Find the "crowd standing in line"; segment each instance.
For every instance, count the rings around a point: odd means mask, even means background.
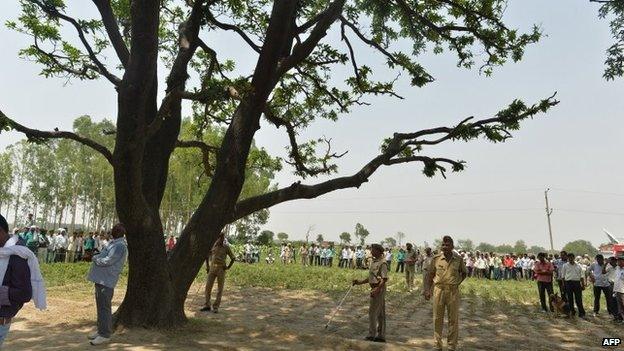
[[[268,264],[299,264],[305,267],[310,266],[333,267],[335,263],[340,269],[366,269],[369,273],[366,279],[352,281],[353,285],[370,284],[369,330],[366,340],[385,343],[386,320],[385,309],[385,294],[390,272],[405,274],[405,280],[408,291],[413,291],[415,274],[423,272],[422,293],[425,299],[433,301],[434,346],[441,350],[444,315],[448,316],[447,348],[454,351],[458,344],[459,326],[459,286],[467,278],[495,280],[518,280],[535,281],[542,312],[562,313],[567,317],[587,318],[582,295],[591,285],[594,299],[593,316],[599,317],[603,295],[607,313],[616,324],[624,321],[624,253],[607,259],[598,254],[591,261],[588,255],[582,256],[563,251],[558,254],[540,253],[536,255],[455,250],[452,237],[443,236],[440,253],[427,247],[421,251],[408,242],[405,247],[391,248],[377,244],[335,246],[330,242],[302,244],[297,249],[293,243],[281,243],[278,258],[269,245],[263,247],[247,243],[233,249],[222,232],[207,255],[206,301],[201,311],[218,313],[225,282],[225,273],[237,261],[253,264],[261,262],[261,253],[265,255],[264,261]],[[6,270],[0,293],[0,346],[8,332],[11,320],[23,305],[32,298],[38,308],[45,307],[45,291],[42,278],[37,279],[32,271],[38,272],[38,263],[93,261],[87,279],[95,284],[95,297],[97,309],[97,332],[89,336],[90,344],[97,345],[108,342],[112,334],[111,302],[114,290],[127,257],[127,248],[124,237],[126,231],[120,223],[109,233],[68,233],[64,227],[50,232],[33,225],[13,230],[12,236],[4,218],[0,215],[0,247],[0,275]],[[162,242],[169,254],[176,246],[176,238],[168,235]],[[215,302],[211,298],[215,280],[218,286]],[[30,281],[30,285],[12,286],[21,280]],[[8,295],[3,291],[7,288],[22,292]],[[21,277],[6,278],[14,273]]]

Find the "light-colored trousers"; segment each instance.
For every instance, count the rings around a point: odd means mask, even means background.
[[[385,287],[374,297],[370,297],[369,314],[369,332],[368,337],[374,337],[385,338],[386,327],[385,308],[385,294],[386,290]]]
[[[455,350],[458,342],[459,309],[460,301],[459,287],[455,285],[435,285],[433,292],[433,309],[434,331],[434,340],[436,348],[442,349],[442,335],[445,311],[447,313],[448,323],[448,335],[447,340],[449,350]]]
[[[406,282],[407,287],[408,289],[412,289],[414,285],[415,268],[415,264],[409,265],[411,264],[407,264],[405,268]]]
[[[225,266],[214,266],[214,265],[210,267],[208,274],[205,293],[206,301],[206,306],[211,307],[211,294],[214,284],[216,278],[218,286],[217,294],[216,298],[212,307],[217,309],[220,305],[224,287],[225,273]]]

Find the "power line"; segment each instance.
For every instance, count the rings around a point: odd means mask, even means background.
[[[564,192],[583,193],[600,195],[617,196],[624,196],[624,193],[620,193],[604,192],[585,190],[579,189],[575,189],[555,188],[550,188],[553,190]]]
[[[348,200],[365,200],[372,199],[370,200],[389,199],[414,198],[431,197],[458,196],[482,195],[499,194],[506,193],[527,192],[542,191],[542,189],[536,188],[530,189],[505,190],[495,191],[471,192],[460,192],[438,193],[429,193],[409,195],[399,195],[377,196],[360,197],[334,198],[315,198],[314,201],[325,201]]]
[[[271,211],[272,214],[405,214],[428,213],[464,213],[487,212],[514,212],[533,211],[542,210],[539,208],[521,208],[519,209],[436,209],[414,210],[404,211],[406,210],[347,210],[325,211]]]
[[[571,209],[567,209],[557,208],[555,209],[556,211],[567,212],[577,213],[596,214],[609,215],[624,216],[624,212],[619,212],[599,211],[587,210]]]

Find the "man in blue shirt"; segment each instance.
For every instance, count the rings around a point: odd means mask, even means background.
[[[31,276],[29,267],[26,259],[16,255],[10,255],[12,256],[0,259],[0,272],[3,276],[0,288],[0,349],[9,331],[12,319],[18,312],[22,308],[23,304],[31,300],[32,294]],[[7,242],[10,238],[7,220],[0,214],[0,247],[4,247]],[[13,237],[12,241],[17,239],[17,245],[25,246],[24,240]]]
[[[89,336],[90,342],[93,346],[103,344],[109,341],[112,333],[112,311],[111,306],[114,289],[118,281],[127,257],[127,245],[124,238],[126,231],[123,225],[119,223],[114,226],[111,232],[113,239],[99,254],[93,256],[92,263],[88,276],[88,280],[95,283],[95,296],[97,308],[97,332]]]

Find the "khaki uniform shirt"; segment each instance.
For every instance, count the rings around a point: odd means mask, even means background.
[[[382,257],[378,259],[373,259],[369,269],[369,276],[368,280],[369,284],[374,285],[380,284],[383,280],[388,278],[388,267],[386,263]]]
[[[453,253],[452,258],[448,261],[442,252],[433,257],[429,269],[430,274],[433,274],[434,278],[434,285],[451,285],[458,286],[467,274],[467,269],[464,260],[457,253]]]
[[[234,255],[228,245],[224,245],[222,246],[213,246],[213,247],[210,253],[209,262],[209,266],[226,266],[226,257],[229,256],[233,260],[235,259]]]

